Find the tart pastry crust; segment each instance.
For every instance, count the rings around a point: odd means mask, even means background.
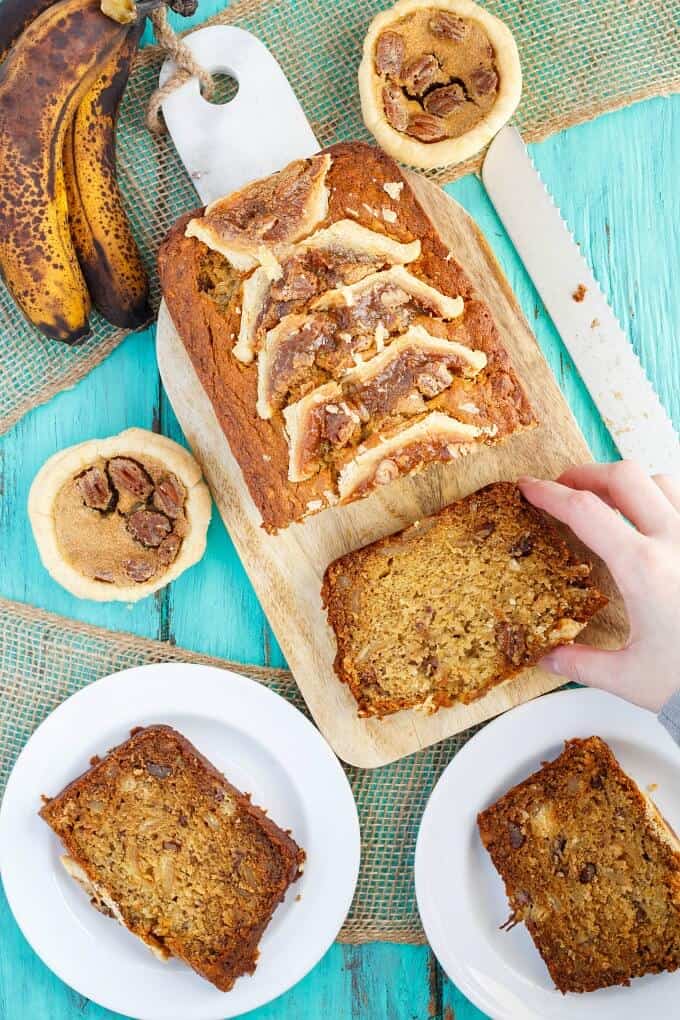
[[[522,79],[519,55],[513,35],[504,23],[471,0],[400,0],[393,7],[377,15],[372,22],[366,35],[358,77],[363,119],[366,125],[386,152],[404,163],[427,169],[458,163],[472,156],[483,148],[509,119],[518,105],[521,93]],[[379,38],[385,33],[397,28],[397,24],[412,15],[431,11],[435,14],[439,11],[475,24],[486,36],[493,50],[493,62],[497,75],[497,93],[493,104],[470,129],[455,137],[446,137],[440,140],[422,141],[391,125],[387,119],[384,103],[384,91],[390,78],[376,69],[376,52]],[[438,118],[429,115],[425,99],[425,108],[420,117],[434,123]]]
[[[106,601],[134,602],[165,586],[198,561],[205,551],[207,530],[211,515],[211,498],[198,464],[188,451],[168,438],[139,428],[131,428],[111,438],[89,440],[58,452],[48,459],[36,476],[29,491],[28,514],[43,564],[55,581],[78,598]],[[126,583],[110,582],[88,577],[69,560],[61,546],[55,510],[65,486],[102,460],[109,462],[114,458],[131,458],[144,468],[150,463],[160,466],[179,481],[184,489],[183,515],[185,528],[176,558],[148,580]]]

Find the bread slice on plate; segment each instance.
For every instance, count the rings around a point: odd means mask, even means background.
[[[472,285],[456,254],[445,245],[395,162],[376,148],[362,143],[343,143],[289,166],[179,220],[158,253],[160,276],[166,306],[242,473],[265,530],[275,532],[335,504],[347,504],[432,462],[448,462],[536,425],[536,418],[504,347],[492,312]]]
[[[614,985],[627,985],[635,977],[680,967],[680,843],[652,803],[623,770],[608,745],[597,736],[567,741],[564,752],[478,815],[480,837],[503,881],[512,911],[506,928],[523,921],[560,992],[586,992]]]
[[[293,840],[237,789],[178,732],[163,724],[133,730],[131,737],[101,759],[93,759],[91,768],[45,804],[39,813],[61,840],[66,852],[62,860],[68,873],[83,886],[96,908],[114,918],[143,940],[161,960],[175,955],[222,991],[230,990],[239,976],[255,972],[260,939],[276,908],[302,870],[305,854]]]
[[[473,701],[529,666],[555,646],[572,640],[607,601],[590,580],[591,566],[574,555],[545,515],[528,504],[514,484],[500,482],[482,489],[399,532],[343,556],[328,565],[321,593],[337,643],[336,672],[352,691],[361,716],[382,716],[407,708],[435,709]]]

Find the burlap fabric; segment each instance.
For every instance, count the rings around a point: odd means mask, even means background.
[[[561,129],[643,98],[680,89],[680,32],[677,3],[658,0],[489,0],[484,5],[509,23],[520,47],[525,82],[523,98],[516,119],[527,141],[540,140]],[[235,23],[256,33],[278,58],[306,112],[322,145],[366,134],[360,118],[355,74],[367,25],[374,12],[388,4],[383,0],[237,0],[214,21]],[[122,110],[118,133],[121,182],[135,231],[152,276],[154,302],[158,301],[158,287],[153,270],[155,252],[164,233],[180,213],[196,204],[196,197],[168,138],[153,138],[144,126],[144,111],[157,79],[161,55],[152,47],[140,53]],[[8,428],[28,410],[79,380],[121,342],[125,334],[95,316],[92,335],[84,345],[73,349],[43,338],[26,324],[7,292],[0,283],[0,333],[4,350],[0,363],[0,433]],[[476,161],[431,175],[442,184],[476,168]]]
[[[289,671],[242,665],[201,655],[166,643],[113,632],[72,621],[25,605],[0,599],[0,795],[4,790],[13,763],[32,732],[49,713],[74,692],[98,678],[137,665],[155,662],[197,662],[234,670],[267,685],[307,714],[301,695]],[[338,938],[349,943],[384,941],[420,943],[425,941],[417,910],[413,877],[414,852],[418,828],[429,794],[446,765],[474,731],[469,731],[379,770],[367,771],[345,766],[358,807],[362,842],[362,862],[356,894],[348,917]]]

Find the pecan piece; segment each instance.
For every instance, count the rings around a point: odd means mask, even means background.
[[[445,365],[438,363],[430,363],[418,376],[416,382],[417,387],[421,394],[428,399],[432,399],[448,387],[454,378]]]
[[[446,136],[445,125],[443,121],[439,118],[426,113],[412,115],[408,122],[407,133],[421,141],[427,143],[441,140]]]
[[[162,848],[165,850],[177,852],[181,850],[182,844],[174,840],[169,840],[162,841]]]
[[[176,519],[182,511],[186,494],[183,486],[174,474],[168,474],[159,481],[154,492],[152,501],[155,508],[172,519]]]
[[[470,76],[470,80],[475,91],[480,96],[489,94],[497,89],[498,83],[498,75],[492,68],[482,67],[478,67]]]
[[[273,283],[270,289],[270,295],[273,301],[281,302],[304,301],[318,293],[318,280],[314,274],[293,264],[292,268],[278,281]]]
[[[426,111],[435,116],[442,117],[447,115],[457,108],[465,104],[466,100],[465,92],[461,85],[455,83],[453,84],[433,89],[425,98],[423,104]]]
[[[84,503],[87,507],[104,512],[111,508],[114,495],[106,475],[100,468],[93,466],[76,478],[76,484]]]
[[[150,761],[146,762],[146,763],[146,772],[155,777],[155,778],[164,779],[170,776],[172,771],[170,766],[158,764]]]
[[[499,621],[495,628],[495,642],[498,648],[513,665],[518,666],[522,663],[526,651],[525,628],[518,624],[511,624],[506,621]]]
[[[179,536],[173,532],[168,535],[162,541],[158,547],[158,561],[161,566],[169,566],[176,559],[181,542]]]
[[[509,840],[513,849],[518,849],[522,847],[525,841],[525,836],[520,827],[516,824],[512,822],[508,823]]]
[[[141,509],[132,513],[127,519],[127,529],[134,539],[147,547],[154,548],[159,547],[165,536],[173,529],[171,523],[164,514],[146,509]]]
[[[475,540],[480,541],[484,541],[492,535],[496,528],[495,522],[491,521],[484,522],[475,530],[474,535]]]
[[[587,862],[582,868],[579,875],[579,881],[584,884],[586,884],[592,881],[596,874],[597,869],[595,864],[591,862]]]
[[[398,76],[401,70],[405,54],[405,44],[403,38],[398,32],[387,30],[382,33],[378,39],[376,47],[375,60],[376,71],[381,74]]]
[[[326,409],[323,424],[324,434],[333,447],[344,447],[351,439],[357,426],[355,419],[339,406],[329,405]]]
[[[439,72],[439,62],[433,54],[424,54],[408,63],[403,72],[403,80],[408,92],[421,96],[434,81]]]
[[[119,491],[123,489],[142,500],[146,500],[153,490],[153,482],[144,468],[132,458],[116,457],[108,462],[108,473],[114,485]]]
[[[389,124],[397,131],[406,131],[409,121],[408,111],[404,102],[404,98],[400,88],[393,84],[384,86],[382,93],[383,105],[386,118]]]
[[[464,38],[466,30],[466,25],[464,20],[449,12],[445,11],[439,11],[429,20],[429,29],[434,35],[454,41],[459,43]]]
[[[125,574],[133,581],[137,583],[142,583],[147,581],[152,577],[155,572],[155,568],[153,564],[144,560],[136,559],[128,559],[122,564]]]
[[[428,678],[432,678],[437,672],[440,666],[440,662],[437,656],[431,653],[430,653],[424,657],[421,663],[421,667]]]
[[[533,538],[531,534],[525,533],[518,538],[509,549],[510,555],[515,558],[522,558],[530,555],[533,550]]]

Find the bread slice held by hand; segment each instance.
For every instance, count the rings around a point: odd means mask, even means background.
[[[562,754],[508,792],[478,816],[480,837],[505,885],[512,913],[504,928],[523,921],[560,992],[584,992],[615,985],[627,985],[635,977],[680,967],[680,844],[655,807],[620,766],[608,745],[598,736],[567,741]]]
[[[101,759],[93,759],[91,768],[45,804],[39,813],[61,840],[67,854],[61,859],[67,871],[85,888],[96,908],[113,917],[144,941],[161,959],[177,956],[222,991],[230,990],[239,976],[254,972],[259,953],[258,944],[278,904],[301,873],[306,853],[284,832],[204,758],[188,740],[169,726],[155,725],[133,731],[131,737]]]
[[[337,644],[335,672],[348,685],[357,702],[360,716],[382,716],[404,709],[419,708],[430,711],[478,699],[495,686],[534,664],[551,649],[572,640],[607,600],[590,579],[591,566],[574,556],[548,518],[525,501],[517,487],[509,483],[497,483],[482,489],[399,532],[335,560],[326,570],[321,594]]]

